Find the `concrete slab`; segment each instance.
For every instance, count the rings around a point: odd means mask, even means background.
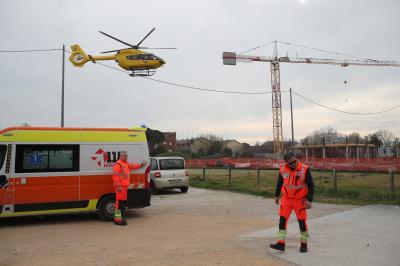
[[[389,265],[400,266],[400,206],[393,206],[371,205],[369,206],[359,207],[354,209],[317,218],[313,220],[309,221],[309,229],[311,237],[309,244],[309,253],[303,254],[298,251],[299,245],[298,239],[299,235],[298,222],[293,222],[288,225],[288,234],[286,251],[282,253],[271,250],[266,247],[270,243],[275,242],[275,237],[277,232],[277,228],[273,228],[259,231],[241,236],[242,243],[260,255],[261,248],[264,252],[269,252],[273,255],[289,262],[300,265],[322,265],[326,266],[335,265]]]

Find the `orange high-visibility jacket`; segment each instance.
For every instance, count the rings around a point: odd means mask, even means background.
[[[283,185],[281,189],[282,196],[290,199],[301,199],[307,197],[308,192],[308,188],[305,181],[307,172],[308,166],[299,162],[298,161],[297,168],[293,170],[286,164],[280,165],[280,174],[283,179]]]
[[[142,164],[131,164],[127,162],[123,162],[122,160],[118,160],[114,166],[113,169],[113,175],[114,187],[118,187],[119,186],[124,187],[128,187],[130,184],[130,172],[133,170],[138,169],[142,167]]]

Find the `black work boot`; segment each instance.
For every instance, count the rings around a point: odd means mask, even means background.
[[[270,244],[269,248],[270,246],[270,248],[275,250],[282,251],[282,252],[285,251],[285,244],[283,243],[278,242],[274,244]]]
[[[299,249],[301,253],[306,253],[308,250],[307,243],[301,243],[300,249]]]
[[[122,224],[124,226],[128,224],[126,220],[124,218],[121,222],[121,226]]]

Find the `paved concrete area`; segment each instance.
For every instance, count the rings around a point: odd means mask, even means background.
[[[298,223],[292,220],[288,227],[288,234],[286,251],[282,253],[268,249],[269,253],[290,263],[301,265],[322,265],[326,266],[333,265],[383,265],[387,266],[392,265],[400,266],[400,206],[392,206],[370,205],[332,214],[314,219],[309,222],[309,229],[311,237],[309,244],[309,250],[308,254],[302,254],[298,251],[299,245],[298,240],[299,234]],[[250,249],[259,254],[265,253],[270,242],[274,242],[277,231],[277,227],[259,231],[241,236],[242,245]]]

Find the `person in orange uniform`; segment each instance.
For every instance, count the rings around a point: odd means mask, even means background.
[[[126,217],[127,195],[127,191],[130,184],[130,172],[133,170],[138,169],[145,166],[148,163],[144,160],[141,164],[131,164],[127,162],[128,154],[125,150],[120,153],[120,159],[116,163],[113,168],[113,182],[116,195],[115,212],[113,220],[116,225],[127,225]]]
[[[287,232],[287,223],[293,209],[294,210],[300,227],[300,252],[307,252],[307,242],[309,237],[307,223],[307,212],[306,210],[311,208],[314,191],[314,185],[310,170],[308,166],[298,161],[293,153],[289,152],[284,155],[285,164],[280,166],[278,182],[277,183],[275,195],[275,204],[280,205],[279,212],[280,219],[279,222],[279,229],[276,244],[270,244],[270,248],[281,251],[285,251],[285,240]],[[281,200],[279,197],[281,193],[282,195]]]

